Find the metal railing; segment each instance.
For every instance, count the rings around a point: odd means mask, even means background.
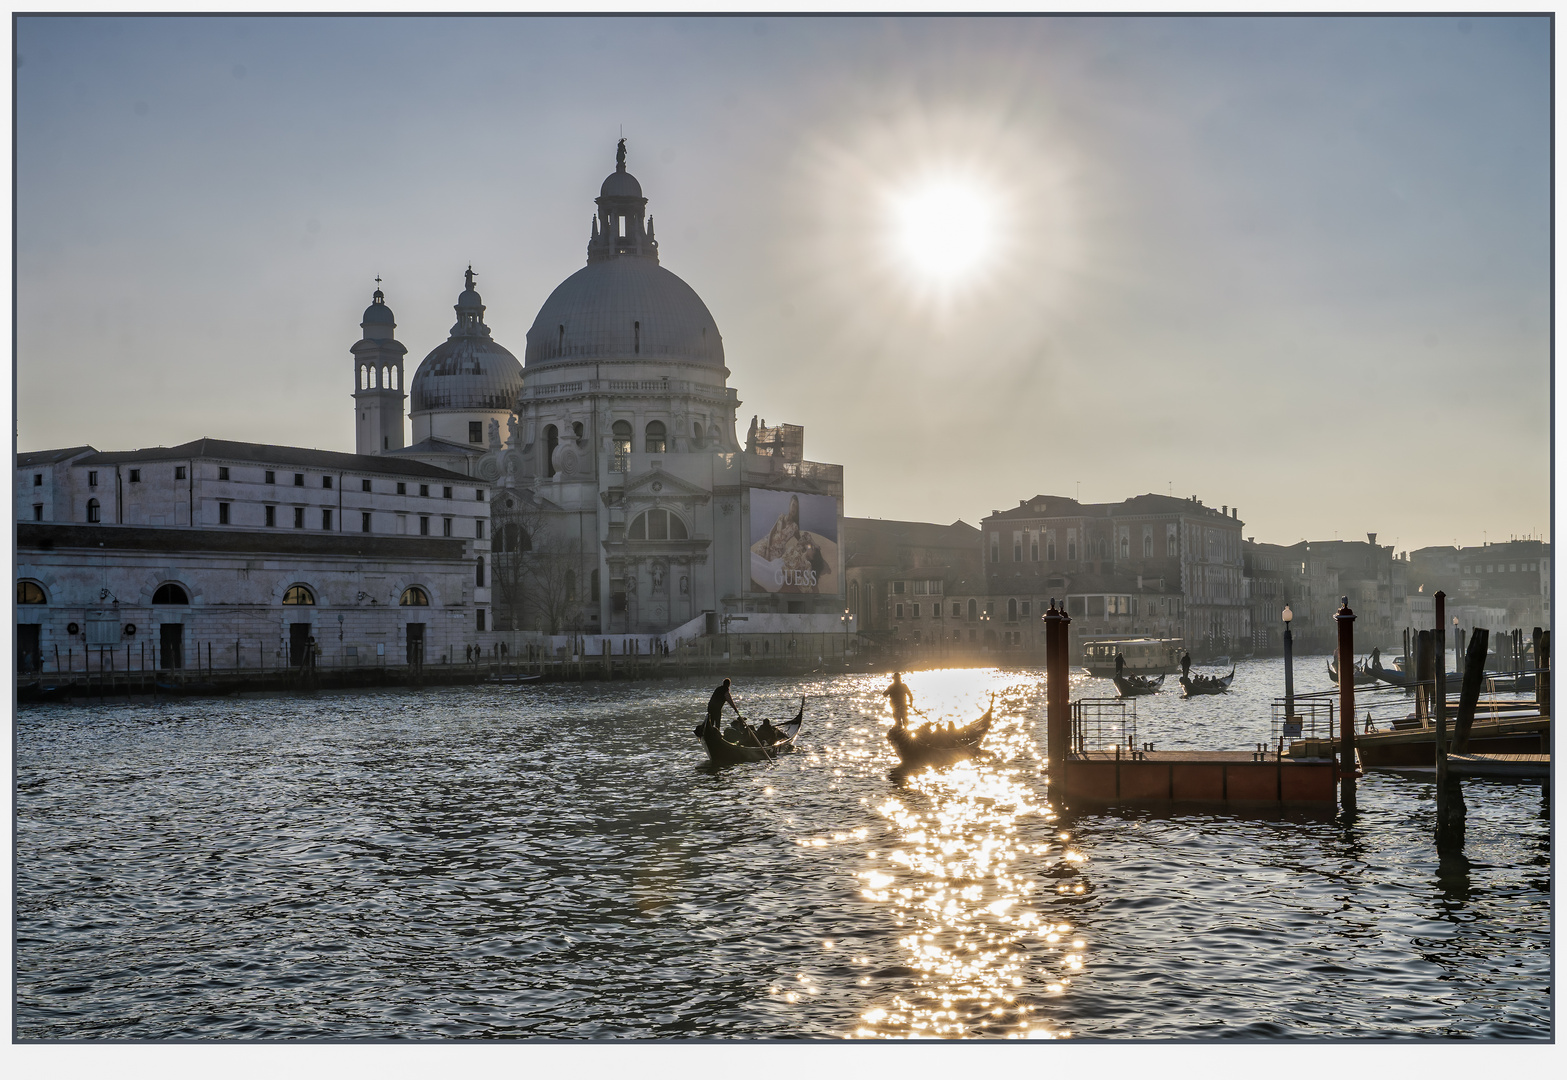
[[[1072,744],[1074,751],[1079,754],[1100,751],[1109,752],[1119,745],[1131,750],[1138,747],[1136,697],[1128,699],[1086,698],[1071,702]]]

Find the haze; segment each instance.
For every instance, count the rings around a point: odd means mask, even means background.
[[[1399,549],[1548,532],[1550,505],[1550,20],[1539,18],[19,18],[16,94],[17,423],[20,448],[167,446],[199,435],[352,450],[351,345],[379,274],[412,370],[447,334],[464,267],[473,264],[495,338],[520,356],[539,304],[584,258],[594,199],[622,131],[657,227],[662,263],[697,289],[717,319],[744,416],[805,425],[807,457],[844,465],[847,515],[968,522],[1042,492],[1107,502],[1150,491],[1238,506],[1248,535],[1276,544],[1376,533]],[[995,235],[957,275],[932,274],[898,215],[943,183],[982,193]]]

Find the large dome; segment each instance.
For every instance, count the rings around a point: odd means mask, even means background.
[[[482,319],[484,309],[478,293],[473,290],[471,266],[467,275],[467,286],[455,308],[458,318],[448,340],[430,352],[420,364],[410,383],[410,414],[441,409],[483,411],[510,411],[522,387],[522,368],[513,354],[490,338],[490,331]]]
[[[722,367],[725,361],[722,340],[712,316],[700,297],[689,285],[649,257],[625,256],[591,263],[567,278],[546,300],[527,335],[526,362],[529,367],[557,361],[658,359],[687,361]]]

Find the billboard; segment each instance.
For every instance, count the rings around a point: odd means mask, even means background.
[[[770,593],[828,595],[839,594],[838,502],[835,497],[756,488],[750,489],[751,569],[753,589]]]

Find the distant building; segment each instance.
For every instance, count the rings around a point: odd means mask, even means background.
[[[1531,630],[1534,626],[1549,627],[1551,614],[1551,544],[1536,540],[1519,540],[1464,547],[1429,547],[1410,552],[1410,573],[1428,595],[1440,589],[1447,593],[1446,608],[1466,628],[1480,626],[1495,632],[1514,629]]]
[[[1042,615],[1052,597],[1066,601],[1074,638],[1178,637],[1197,656],[1237,652],[1249,646],[1251,618],[1245,591],[1242,522],[1229,506],[1215,510],[1196,500],[1146,494],[1115,503],[1083,504],[1062,496],[1037,496],[1012,509],[994,512],[981,523],[992,624],[1001,645],[1028,650],[1042,646]]]
[[[902,645],[937,645],[964,650],[982,647],[984,584],[979,530],[959,520],[949,525],[864,518],[844,518],[844,532],[848,610],[859,618],[860,632]]]

